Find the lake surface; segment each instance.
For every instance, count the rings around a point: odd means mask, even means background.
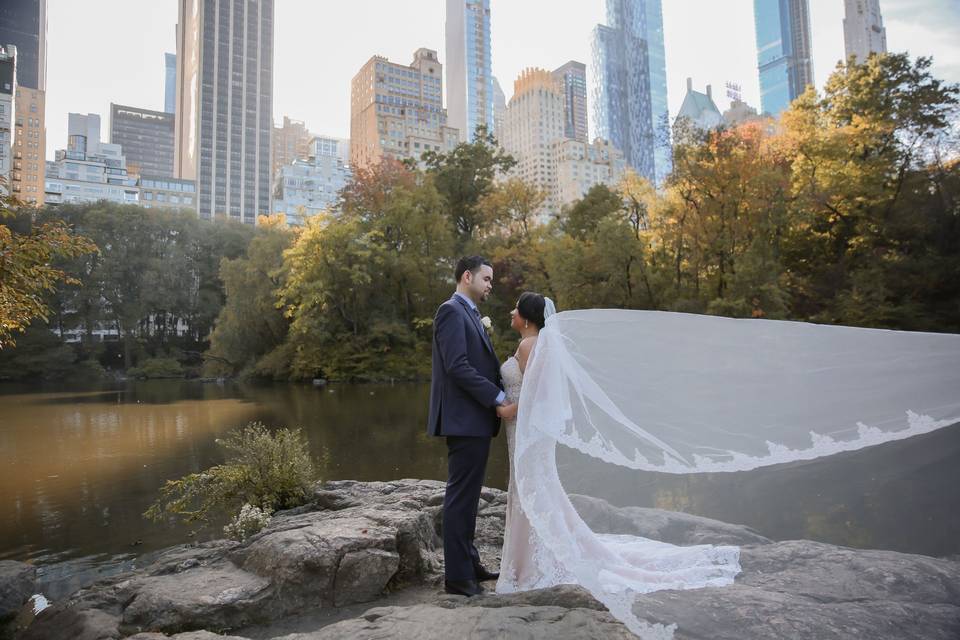
[[[54,598],[99,576],[129,565],[139,556],[167,546],[214,535],[209,531],[192,536],[190,528],[152,523],[141,517],[164,482],[223,462],[223,452],[214,440],[254,419],[273,427],[301,427],[324,479],[386,480],[404,478],[446,478],[446,449],[442,440],[425,435],[429,388],[423,384],[329,386],[213,384],[184,381],[133,382],[118,387],[77,390],[0,387],[0,558],[34,562]],[[806,538],[853,546],[889,549],[940,556],[960,554],[960,424],[930,434],[825,459],[741,473],[694,476],[638,474],[633,494],[606,496],[614,503],[670,508],[749,525],[775,539]],[[506,440],[495,439],[485,484],[505,489],[507,478]]]

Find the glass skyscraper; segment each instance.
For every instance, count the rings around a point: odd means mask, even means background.
[[[46,91],[46,54],[47,0],[1,0],[0,5],[0,46],[10,44],[17,46],[17,84],[35,89]]]
[[[624,154],[627,164],[638,173],[656,184],[660,184],[670,171],[671,165],[665,58],[661,0],[606,0],[606,25],[596,25],[593,36],[593,106],[598,137],[607,139]]]
[[[807,0],[754,0],[758,64],[762,111],[776,117],[814,81],[811,58],[809,9]]]
[[[176,61],[177,85],[175,112],[176,143],[174,167],[176,177],[196,181],[199,217],[207,219],[219,216],[255,225],[257,215],[270,213],[274,0],[180,0]]]
[[[446,7],[445,39],[446,43],[446,69],[448,125],[458,129],[462,141],[473,141],[477,125],[485,125],[491,133],[494,129],[494,98],[493,77],[491,71],[490,0],[447,0]]]

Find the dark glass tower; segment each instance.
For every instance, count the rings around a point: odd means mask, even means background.
[[[47,4],[46,0],[1,0],[0,5],[0,45],[12,44],[17,47],[17,84],[24,86],[45,91],[46,75],[46,22]]]

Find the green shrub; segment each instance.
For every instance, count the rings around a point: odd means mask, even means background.
[[[183,378],[184,372],[182,365],[175,358],[167,357],[145,359],[138,367],[132,367],[127,372],[127,376],[135,378],[151,379],[166,378]]]
[[[184,521],[208,523],[212,518],[238,512],[245,503],[270,513],[277,509],[290,508],[304,504],[309,497],[311,484],[315,481],[315,470],[306,442],[299,430],[281,429],[272,434],[262,423],[252,422],[216,442],[227,451],[228,459],[225,463],[179,479],[167,481],[160,491],[160,497],[143,515],[149,519],[160,521],[167,515],[179,517]]]

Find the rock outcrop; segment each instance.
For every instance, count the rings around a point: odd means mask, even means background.
[[[631,638],[631,633],[584,590],[570,585],[511,595],[487,594],[470,599],[442,594],[442,545],[439,537],[443,482],[405,480],[389,482],[330,482],[317,488],[312,504],[275,515],[269,527],[243,543],[219,541],[170,548],[142,568],[98,582],[41,612],[19,640],[67,639],[210,640],[217,638],[308,640],[391,638]],[[597,531],[650,536],[678,544],[741,544],[742,572],[734,585],[722,588],[655,592],[639,599],[636,613],[651,623],[677,624],[675,638],[843,638],[857,636],[877,638],[960,638],[960,562],[892,552],[856,550],[808,541],[773,542],[746,527],[656,509],[618,508],[600,500],[578,496],[572,499],[586,521]],[[498,566],[503,533],[506,494],[484,489],[478,519],[478,546],[486,566]],[[0,595],[15,591],[15,577],[0,583]]]

